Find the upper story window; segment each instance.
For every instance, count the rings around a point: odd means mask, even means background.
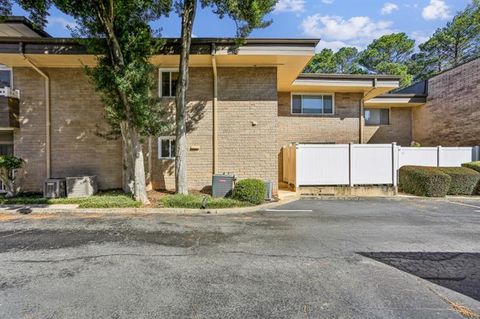
[[[8,68],[4,66],[0,65],[0,88],[9,87],[7,88],[12,88],[12,69]]]
[[[292,108],[291,110],[292,114],[298,114],[321,115],[334,115],[334,94],[292,94],[292,100],[291,102]]]
[[[174,69],[160,69],[159,72],[160,93],[160,97],[174,97],[176,93],[176,91],[178,80],[179,74],[178,70]]]
[[[364,111],[365,125],[369,126],[388,125],[390,124],[390,110],[388,109],[371,109],[366,108]]]

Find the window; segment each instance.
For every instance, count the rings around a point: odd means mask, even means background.
[[[0,131],[0,155],[13,155],[14,153],[13,146],[14,148],[13,137],[13,131]]]
[[[302,94],[292,94],[292,114],[303,114],[334,115],[334,95]]]
[[[175,138],[173,137],[159,137],[158,140],[158,158],[161,159],[174,159],[175,157]]]
[[[0,88],[8,87],[11,88],[12,86],[12,71],[11,69],[4,66],[0,65]]]
[[[389,109],[364,109],[365,125],[375,126],[378,125],[389,125]]]
[[[163,97],[174,97],[176,93],[176,91],[178,80],[179,75],[178,71],[170,69],[160,69],[159,74],[160,80],[159,78],[160,88],[160,96]]]

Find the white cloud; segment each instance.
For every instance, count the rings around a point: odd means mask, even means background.
[[[415,31],[411,33],[411,37],[416,41],[416,44],[417,46],[427,41],[432,35],[432,33],[430,32],[419,31]]]
[[[426,20],[435,20],[440,19],[445,20],[450,18],[450,9],[449,7],[444,0],[430,0],[430,1],[429,5],[424,8],[422,14],[423,18]]]
[[[335,47],[348,45],[361,49],[365,47],[373,40],[383,35],[393,33],[391,21],[373,21],[371,18],[363,16],[353,17],[348,20],[342,17],[336,16],[323,16],[319,14],[315,14],[304,19],[301,25],[304,34],[308,36],[322,38],[318,47]]]
[[[395,11],[399,10],[399,6],[393,3],[388,2],[386,3],[385,3],[381,11],[381,14],[384,15],[390,14],[394,12]]]
[[[276,5],[275,8],[275,12],[300,12],[304,11],[305,1],[303,0],[279,0]]]
[[[62,17],[57,16],[53,16],[48,18],[48,25],[50,26],[55,25],[59,25],[65,29],[74,28],[78,26],[77,23],[68,20]]]
[[[325,4],[331,4],[336,0],[323,0],[321,1]]]

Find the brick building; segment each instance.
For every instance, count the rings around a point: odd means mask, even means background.
[[[234,41],[230,39],[208,39],[194,38],[190,63],[190,85],[188,91],[188,176],[191,189],[201,189],[210,185],[212,173],[232,172],[240,178],[258,178],[273,181],[276,189],[281,178],[282,146],[291,143],[397,143],[406,147],[414,140],[439,144],[431,137],[437,135],[435,125],[425,125],[441,115],[434,114],[438,109],[434,106],[447,92],[452,95],[463,90],[464,100],[453,99],[442,106],[445,110],[453,102],[470,103],[468,116],[478,117],[478,74],[468,73],[475,85],[460,86],[446,74],[433,78],[426,106],[426,92],[386,94],[399,87],[399,78],[394,76],[303,74],[303,70],[313,56],[318,39],[250,39],[232,55]],[[27,161],[20,178],[25,191],[41,191],[45,178],[84,175],[97,175],[100,189],[120,188],[122,180],[122,153],[120,140],[106,140],[98,134],[107,130],[101,100],[81,68],[83,64],[95,65],[95,57],[87,53],[83,47],[71,39],[52,38],[43,32],[34,31],[24,18],[9,18],[0,27],[0,152],[20,156]],[[169,189],[174,188],[174,136],[167,135],[148,138],[145,144],[147,173],[154,188]],[[176,39],[168,39],[166,49],[153,57],[152,62],[158,67],[156,92],[165,107],[173,107],[178,63]],[[450,118],[451,123],[439,124],[449,144],[478,144],[478,124],[462,137],[459,123]]]

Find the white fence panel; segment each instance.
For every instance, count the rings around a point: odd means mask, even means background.
[[[437,147],[399,147],[399,168],[403,166],[409,165],[420,166],[437,166],[438,161],[437,152]]]
[[[354,185],[385,184],[393,184],[393,155],[392,144],[368,144],[366,145],[352,145],[352,180]]]
[[[349,185],[349,145],[297,145],[297,184],[306,186],[311,185]]]
[[[474,155],[473,147],[439,147],[439,166],[450,167],[457,167],[464,163],[471,162]]]

